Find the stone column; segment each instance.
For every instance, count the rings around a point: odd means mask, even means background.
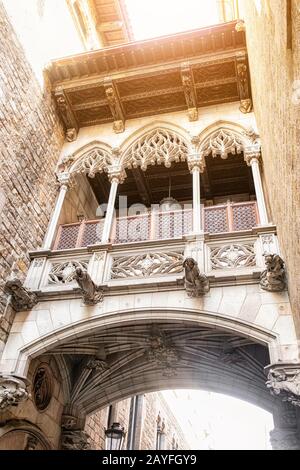
[[[60,185],[60,191],[58,197],[56,201],[55,207],[51,217],[47,232],[43,244],[43,249],[51,249],[53,243],[54,237],[57,227],[63,204],[69,187],[69,181],[70,177],[68,173],[61,173],[58,178]]]
[[[273,414],[274,422],[274,429],[270,431],[270,442],[273,450],[300,450],[300,440],[299,431],[297,425],[297,408],[287,402],[278,402],[278,406],[275,410]]]
[[[261,158],[261,154],[260,149],[256,146],[246,148],[244,154],[244,158],[248,166],[251,166],[255,189],[257,203],[260,221],[260,225],[268,225],[268,219],[264,195],[262,185],[260,170],[259,162]]]
[[[118,186],[120,184],[124,181],[125,175],[124,171],[119,169],[114,171],[109,172],[108,176],[111,183],[110,191],[105,220],[104,223],[102,237],[102,243],[108,243],[109,241],[113,223],[113,219],[115,207],[115,203],[117,194]]]
[[[204,172],[205,164],[204,160],[201,155],[197,154],[190,154],[188,158],[188,163],[189,169],[193,177],[193,233],[198,234],[202,233],[203,231],[202,223],[201,218],[201,207],[200,184],[200,173]]]

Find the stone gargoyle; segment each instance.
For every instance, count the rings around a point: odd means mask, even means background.
[[[83,298],[85,304],[90,305],[94,305],[103,300],[103,289],[96,285],[91,278],[88,272],[77,266],[74,278],[77,282],[81,291]]]
[[[285,370],[270,369],[268,376],[268,380],[266,383],[267,388],[270,389],[271,395],[279,395],[282,397],[283,401],[287,401],[296,406],[300,406],[300,370],[295,370],[289,377]]]
[[[286,286],[286,280],[284,262],[280,256],[276,254],[265,254],[265,261],[266,269],[262,273],[260,279],[260,285],[262,289],[273,292],[279,291],[283,291]]]
[[[199,271],[198,264],[193,258],[186,258],[183,263],[183,266],[185,269],[184,285],[189,297],[198,297],[203,295],[209,292],[210,288],[209,281],[207,277]]]
[[[35,306],[37,302],[37,298],[36,294],[28,290],[27,288],[23,287],[22,282],[18,278],[14,278],[7,281],[5,285],[4,289],[7,294],[11,295],[11,302],[12,306],[16,311],[29,310]]]

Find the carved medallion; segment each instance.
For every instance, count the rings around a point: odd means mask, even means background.
[[[52,397],[53,385],[51,374],[50,370],[46,364],[41,364],[38,368],[35,373],[33,383],[33,396],[36,407],[39,411],[44,411],[48,406]]]

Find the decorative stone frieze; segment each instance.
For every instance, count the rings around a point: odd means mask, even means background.
[[[29,310],[33,308],[38,302],[36,294],[32,292],[28,289],[23,286],[21,281],[17,277],[7,281],[4,289],[7,294],[11,296],[11,302],[12,306],[16,311]]]
[[[26,378],[12,375],[6,375],[2,374],[4,375],[0,375],[0,411],[6,410],[12,406],[16,406],[23,402],[27,400],[29,396],[28,387],[28,381]]]
[[[209,281],[205,274],[200,273],[197,262],[192,258],[186,258],[183,264],[185,271],[185,276],[184,280],[185,288],[187,292],[189,297],[198,297],[203,295],[209,292],[210,288]]]
[[[171,252],[163,253],[157,252],[159,253],[147,253],[131,256],[116,257],[113,261],[111,272],[111,279],[118,279],[136,277],[148,277],[169,274],[174,274],[182,272],[183,252]]]
[[[103,301],[103,295],[104,297],[103,289],[96,285],[91,278],[87,271],[82,269],[81,267],[76,267],[75,278],[79,286],[85,304],[92,305],[96,304],[99,302]]]
[[[266,269],[262,273],[260,279],[260,287],[265,290],[273,292],[280,291],[284,290],[286,286],[286,279],[284,263],[282,259],[279,255],[275,254],[265,254],[265,261]]]
[[[282,400],[290,403],[296,406],[300,406],[300,368],[296,368],[295,366],[281,365],[279,366],[275,366],[271,368],[268,373],[268,380],[266,383],[267,388],[269,388],[272,395],[279,396],[283,399]]]
[[[250,244],[241,245],[241,244],[234,243],[211,249],[210,258],[212,270],[219,269],[225,269],[256,266],[256,263],[254,245]]]
[[[81,269],[86,270],[88,266],[89,260],[83,260],[81,261],[67,261],[60,263],[53,263],[53,264],[48,276],[48,283],[52,285],[66,285],[71,283],[75,281],[76,267]]]

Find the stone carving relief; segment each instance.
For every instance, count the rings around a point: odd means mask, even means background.
[[[268,376],[268,380],[266,383],[267,388],[269,388],[272,395],[277,395],[281,397],[283,401],[286,401],[296,406],[300,406],[300,369],[292,369],[288,370],[283,367],[275,369],[275,368],[269,370]]]
[[[98,173],[107,172],[109,167],[112,162],[112,157],[108,151],[99,147],[96,147],[84,153],[77,161],[75,155],[69,155],[63,158],[59,164],[59,172],[62,174],[69,171],[73,174],[83,173],[87,174],[91,178],[95,177],[95,174]]]
[[[36,406],[39,411],[44,411],[48,406],[52,397],[53,385],[51,374],[50,370],[48,369],[47,365],[42,365],[38,367],[35,373],[33,381],[33,394],[34,402]]]
[[[87,271],[80,267],[76,267],[75,273],[74,277],[78,284],[85,304],[92,305],[96,304],[99,302],[103,301],[103,295],[104,297],[103,289],[96,285],[91,278]]]
[[[11,406],[16,406],[20,403],[26,401],[29,396],[27,389],[28,383],[27,379],[21,377],[5,375],[0,375],[0,409],[1,411],[5,410]]]
[[[163,369],[163,375],[170,377],[176,375],[176,364],[178,363],[179,357],[178,353],[174,346],[165,334],[165,333],[157,329],[153,329],[150,336],[148,340],[148,348],[146,352],[148,359],[156,364]]]
[[[89,260],[85,260],[81,261],[67,261],[60,263],[53,263],[51,270],[48,276],[48,284],[64,285],[69,284],[75,281],[76,268],[79,268],[83,270],[86,270],[88,266]]]
[[[192,258],[186,258],[183,264],[185,271],[184,284],[189,297],[198,297],[203,295],[209,292],[210,288],[209,281],[205,274],[200,273],[197,262]]]
[[[243,150],[244,146],[244,142],[242,138],[235,133],[227,129],[220,129],[215,132],[207,139],[203,143],[200,147],[200,154],[207,156],[211,154],[214,157],[220,156],[223,159],[227,159],[229,154],[240,154]]]
[[[69,430],[64,430],[62,431],[61,442],[61,448],[64,450],[88,450],[90,449],[90,445],[88,441],[89,436],[88,435],[88,434],[81,430],[77,430],[67,429]]]
[[[261,235],[262,251],[264,256],[268,254],[273,254],[276,248],[274,236],[273,234],[264,234],[266,235]]]
[[[179,135],[172,131],[165,129],[156,129],[141,137],[128,148],[122,159],[123,166],[129,168],[136,168],[140,166],[142,170],[146,171],[148,165],[163,164],[167,167],[171,166],[172,162],[178,162],[187,160],[188,148],[185,142]]]
[[[94,357],[90,359],[89,360],[86,367],[87,367],[87,369],[102,371],[107,370],[109,367],[106,361],[102,359],[95,357]]]
[[[255,266],[256,264],[255,253],[253,244],[242,245],[238,244],[223,245],[223,246],[212,249],[210,255],[211,266],[213,270],[218,269],[223,269]]]
[[[265,254],[265,261],[266,269],[262,273],[260,279],[260,287],[265,290],[273,292],[280,291],[284,290],[286,286],[286,278],[285,271],[284,262],[280,256],[276,254]]]
[[[182,272],[183,252],[169,252],[167,253],[153,253],[141,254],[137,256],[127,256],[115,258],[112,265],[111,272],[111,279],[118,279],[136,277],[147,277],[178,273]]]
[[[11,296],[11,302],[12,306],[16,311],[29,310],[33,308],[38,302],[36,294],[27,289],[22,285],[21,281],[17,277],[7,281],[4,289],[7,294]]]

